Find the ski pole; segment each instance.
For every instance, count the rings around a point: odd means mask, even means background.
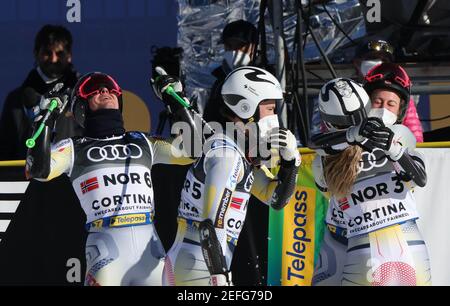
[[[55,110],[58,105],[58,100],[56,99],[51,99],[50,104],[50,106],[45,116],[34,135],[30,138],[26,140],[26,146],[31,149],[35,146],[36,142],[36,140],[40,135],[45,126],[45,124],[53,111]]]

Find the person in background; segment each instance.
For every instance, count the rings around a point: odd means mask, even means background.
[[[357,53],[360,54],[354,59],[353,63],[358,75],[358,81],[362,81],[369,71],[376,66],[383,63],[393,63],[395,62],[393,46],[384,40],[372,40],[365,44],[361,45]],[[411,130],[415,137],[417,142],[423,142],[423,129],[417,113],[416,105],[412,96],[408,102],[407,100],[406,111],[402,124],[406,126]]]
[[[224,58],[221,65],[215,69],[212,73],[216,80],[212,87],[210,97],[205,107],[203,118],[208,122],[220,122],[224,120],[222,115],[218,112],[223,103],[222,99],[221,90],[224,81],[227,75],[234,69],[243,66],[247,66],[254,60],[256,52],[256,48],[258,41],[258,32],[255,26],[250,22],[243,20],[237,20],[226,25],[222,33],[221,41],[224,45],[225,51]]]
[[[9,131],[0,134],[0,160],[14,160],[25,159],[27,149],[24,142],[31,136],[33,121],[39,113],[39,105],[42,96],[53,89],[60,82],[63,87],[58,91],[70,90],[76,83],[79,76],[72,64],[72,46],[73,42],[71,33],[65,27],[54,25],[44,25],[35,37],[35,42],[33,51],[36,65],[29,73],[22,85],[8,94],[3,109],[0,120],[0,131]],[[52,141],[56,142],[69,137],[82,135],[83,129],[72,119],[69,102],[61,111],[65,114],[56,120],[53,132]]]

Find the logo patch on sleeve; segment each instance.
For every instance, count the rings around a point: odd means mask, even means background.
[[[232,197],[232,191],[226,188],[225,187],[222,197],[220,201],[220,206],[219,206],[215,220],[215,227],[220,228],[224,228],[224,221],[227,209]]]

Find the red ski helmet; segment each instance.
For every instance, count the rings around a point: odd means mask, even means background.
[[[376,89],[384,89],[391,90],[397,93],[404,102],[401,102],[398,117],[398,122],[400,122],[404,119],[410,98],[411,86],[411,82],[409,77],[405,70],[400,65],[392,63],[382,63],[372,68],[367,74],[364,79],[364,88],[369,95],[370,96]]]

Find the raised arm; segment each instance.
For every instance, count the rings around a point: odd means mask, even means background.
[[[47,102],[41,102],[42,113],[34,124],[34,132],[39,128],[42,123],[44,124],[42,131],[39,137],[36,138],[35,143],[27,152],[26,165],[26,175],[28,179],[34,178],[46,181],[46,180],[50,180],[64,173],[69,173],[72,164],[73,154],[73,145],[70,139],[63,140],[51,148],[51,141],[52,131],[57,114],[49,112],[45,109],[49,105],[48,100],[51,100],[46,98]],[[61,100],[57,99],[59,105],[62,105]]]

